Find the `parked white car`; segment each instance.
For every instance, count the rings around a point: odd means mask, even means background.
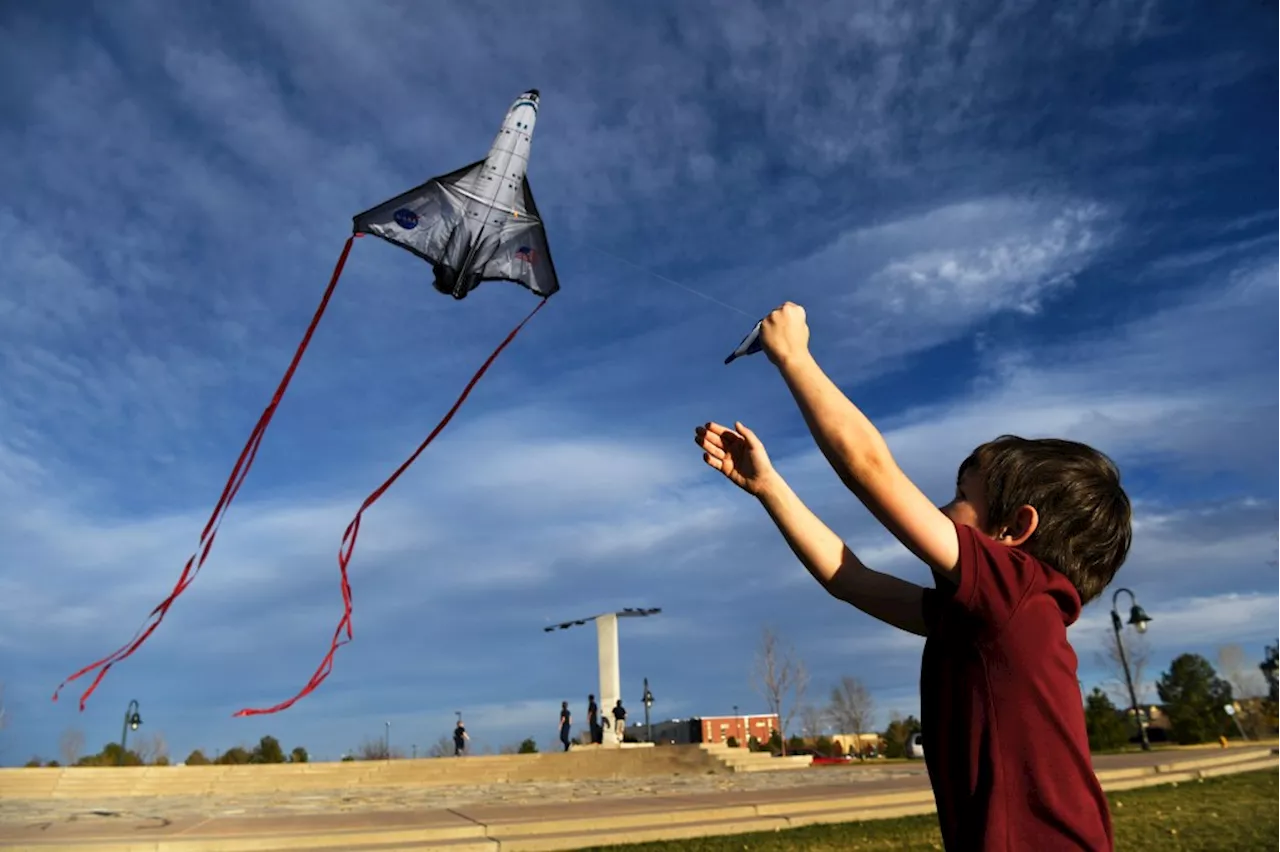
[[[924,750],[922,736],[920,733],[914,733],[908,739],[905,749],[907,757],[913,759],[924,759]]]

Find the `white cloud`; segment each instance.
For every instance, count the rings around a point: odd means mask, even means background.
[[[1235,593],[1185,597],[1162,601],[1157,609],[1146,597],[1137,598],[1152,619],[1145,637],[1149,646],[1163,656],[1175,655],[1189,648],[1267,640],[1275,631],[1280,618],[1280,594],[1274,592],[1241,594]],[[1089,608],[1069,631],[1069,638],[1080,656],[1103,649],[1106,635],[1112,629],[1109,600],[1107,605]],[[1127,621],[1128,596],[1121,596],[1118,603],[1122,618]]]
[[[1118,236],[1116,215],[1094,200],[1062,198],[1040,199],[994,196],[943,205],[882,224],[854,228],[807,257],[769,275],[769,279],[791,281],[789,298],[809,305],[816,346],[827,350],[837,338],[840,361],[858,366],[841,369],[842,374],[870,375],[881,372],[905,355],[921,352],[964,336],[991,318],[1006,312],[1037,313],[1045,302],[1072,286],[1075,276]]]

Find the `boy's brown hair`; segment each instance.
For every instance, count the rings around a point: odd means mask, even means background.
[[[1119,469],[1109,457],[1085,444],[1061,439],[1028,439],[1006,434],[977,448],[960,466],[961,477],[971,467],[976,467],[985,486],[988,524],[994,526],[1012,523],[1017,509],[1024,504],[1036,508],[1039,518],[1036,530],[1020,548],[1066,576],[1079,593],[1082,605],[1097,597],[1110,582],[1126,558],[1132,539],[1130,500],[1121,486]]]

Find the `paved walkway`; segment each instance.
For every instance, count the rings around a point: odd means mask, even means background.
[[[264,794],[171,796],[149,799],[134,797],[97,797],[91,800],[50,798],[15,800],[0,799],[0,827],[15,822],[64,820],[91,809],[121,813],[161,813],[168,818],[199,818],[412,811],[498,805],[513,806],[583,802],[645,800],[673,795],[696,796],[733,792],[802,790],[802,795],[820,795],[823,786],[852,786],[861,791],[906,779],[927,787],[924,765],[899,763],[820,767],[782,772],[729,773],[633,778],[412,787],[408,786],[331,789]]]
[[[285,795],[241,801],[225,797],[132,799],[113,802],[10,800],[0,801],[0,849],[152,849],[213,850],[255,848],[355,848],[364,843],[452,849],[566,849],[623,839],[683,836],[785,827],[799,823],[931,811],[932,799],[922,765],[895,764],[842,766],[790,772],[703,776],[698,778],[501,785],[449,790],[387,790],[368,796],[338,790],[330,794]],[[1102,756],[1094,762],[1100,776],[1143,775],[1159,765],[1205,766],[1218,762],[1276,761],[1271,748]]]

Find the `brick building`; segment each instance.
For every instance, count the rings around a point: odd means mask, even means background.
[[[754,736],[763,743],[768,741],[771,731],[779,728],[778,716],[774,714],[694,717],[688,719],[676,719],[653,723],[653,739],[656,744],[724,743],[732,736],[739,745],[745,747],[748,736]],[[633,733],[643,736],[642,723],[633,727]]]

